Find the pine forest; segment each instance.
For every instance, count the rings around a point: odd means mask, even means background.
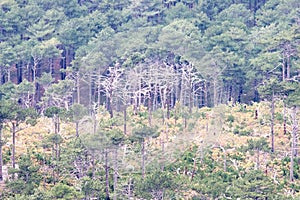
[[[300,1],[296,0],[0,0],[0,199],[7,200],[169,200],[279,200],[300,199]]]

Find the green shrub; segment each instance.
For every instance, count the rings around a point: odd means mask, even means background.
[[[232,123],[236,120],[235,119],[233,115],[228,115],[230,116],[227,116],[226,122],[228,122]]]

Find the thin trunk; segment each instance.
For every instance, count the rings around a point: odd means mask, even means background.
[[[105,149],[105,154],[104,152],[105,156],[105,178],[106,182],[105,180],[106,184],[105,190],[106,194],[106,199],[110,199],[109,196],[109,174],[108,159],[108,151],[109,150]]]
[[[149,91],[148,105],[148,121],[150,128],[152,125],[152,105],[151,107],[152,103],[151,94]]]
[[[76,79],[76,84],[77,98],[77,103],[80,104],[80,83],[79,72],[77,72]]]
[[[78,139],[79,135],[79,122],[77,121],[75,122],[76,130],[76,136]]]
[[[193,94],[192,96],[193,90],[191,82],[189,85],[190,86],[189,95],[189,113],[193,112],[192,111],[193,101]]]
[[[208,104],[208,85],[206,84],[209,84],[205,82],[204,85],[205,89],[204,90],[204,106],[206,106],[207,108]]]
[[[290,181],[293,182],[294,180],[294,156],[296,156],[296,140],[298,128],[297,115],[297,108],[295,105],[292,109],[292,136],[291,151],[290,160],[291,158],[290,167]]]
[[[298,124],[297,115],[298,107],[296,106],[293,107],[292,120],[292,135],[293,151],[294,153],[293,154],[296,158],[297,156],[297,140],[298,134],[297,136],[298,128]]]
[[[93,112],[92,107],[92,76],[90,72],[89,77],[89,81],[88,85],[89,95],[88,94],[89,98],[88,96],[89,100],[88,107],[90,112]]]
[[[52,165],[51,163],[52,167],[52,175],[54,186],[56,182],[55,174],[55,171],[56,163],[54,162]],[[55,161],[55,155],[56,155],[55,151],[55,147],[53,143],[52,148],[52,153],[51,157],[52,155],[52,160]]]
[[[179,89],[180,87],[179,91],[180,101],[181,105],[184,105],[184,88],[183,83],[184,77],[184,73],[182,73],[181,80],[179,84]]]
[[[47,169],[45,168],[46,166],[46,160],[45,155],[46,155],[45,151],[45,147],[43,147],[43,169]],[[46,189],[46,175],[47,174],[43,173],[43,189]]]
[[[213,101],[214,105],[212,106],[217,106],[217,82],[216,77],[213,81],[213,93],[214,93],[213,97]]]
[[[138,92],[139,90],[138,97],[138,108],[140,108],[142,101],[142,92],[141,94],[142,88],[142,78],[140,78],[138,88],[139,88]]]
[[[123,132],[126,136],[127,132],[127,106],[125,103],[124,111],[123,111],[124,125]]]
[[[274,142],[274,123],[275,107],[274,92],[273,90],[272,94],[271,107],[271,128],[270,126],[271,130],[271,151],[273,154],[275,149]]]
[[[157,85],[155,85],[154,88],[153,102],[153,110],[156,110],[157,108]]]
[[[98,89],[97,87],[98,93],[97,102],[98,106],[101,105],[101,84],[99,80],[98,85]]]
[[[113,95],[112,93],[113,93],[112,89],[110,92],[109,103],[109,108],[110,118],[113,118],[113,103],[112,99]]]
[[[12,166],[14,170],[15,168],[15,148],[16,140],[15,142],[16,136],[16,124],[14,121],[12,124]]]
[[[224,158],[223,163],[223,167],[225,173],[227,170],[227,158],[226,151],[224,147],[220,146],[220,147],[223,152],[224,157],[223,160]]]
[[[196,167],[196,158],[195,156],[193,163],[193,169],[191,177],[191,181],[193,181],[194,175],[195,177]]]
[[[23,75],[22,64],[23,66],[22,61],[18,64],[16,64],[17,72],[17,82],[18,84],[22,82]]]
[[[260,150],[261,149],[257,148],[257,160],[256,164],[257,166],[257,170],[261,169],[260,168]]]
[[[294,146],[293,145],[295,144],[292,143],[291,153],[290,158],[291,162],[290,163],[290,181],[293,182],[294,180]]]
[[[3,165],[2,150],[3,143],[2,138],[2,130],[3,126],[1,122],[0,127],[0,181],[3,181]]]
[[[118,147],[116,147],[115,150],[114,155],[114,159],[115,163],[114,164],[114,178],[113,176],[114,182],[114,198],[112,199],[117,200],[117,189],[118,173]]]
[[[166,101],[167,115],[167,119],[171,118],[170,117],[170,92],[168,88],[166,91],[165,97],[166,95]]]
[[[128,199],[131,199],[132,194],[131,193],[132,188],[131,187],[132,180],[133,179],[129,178],[128,189]]]
[[[3,81],[3,71],[1,70],[3,70],[1,66],[0,68],[0,87],[3,83],[2,79]]]
[[[165,144],[164,146],[165,143],[163,139],[161,139],[161,143],[162,153],[162,166],[161,170],[164,171],[164,167],[165,163],[164,165],[165,159]]]
[[[286,61],[286,78],[289,79],[290,77],[290,57],[288,54]]]
[[[285,81],[285,72],[286,74],[285,69],[285,59],[283,59],[282,66],[282,81]],[[283,57],[284,57],[284,56],[283,55]]]
[[[142,142],[142,164],[141,162],[142,166],[142,179],[144,179],[145,175],[145,139],[143,139]]]
[[[95,177],[95,152],[93,149],[91,153],[91,157],[92,171],[92,179],[96,178]]]
[[[11,80],[11,74],[10,67],[11,66],[7,67],[7,82],[10,82]]]
[[[287,104],[283,103],[283,110],[284,108],[283,113],[283,132],[285,136],[287,133],[287,128],[286,124],[287,124],[286,109],[286,105]]]

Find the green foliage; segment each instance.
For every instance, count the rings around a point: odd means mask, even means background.
[[[97,179],[95,180],[89,177],[83,177],[81,180],[81,186],[83,195],[84,193],[85,198],[88,198],[94,196],[100,199],[104,199],[105,198],[105,194],[104,191],[105,191],[103,183],[102,185],[99,179]]]
[[[74,187],[61,183],[59,183],[53,187],[49,193],[50,198],[59,199],[69,200],[80,199],[82,198],[82,196]]]
[[[226,122],[233,123],[235,120],[234,116],[232,115],[228,115],[226,121]]]
[[[51,118],[55,116],[57,116],[61,115],[65,113],[65,110],[59,107],[54,106],[47,108],[45,111],[45,116]]]
[[[246,150],[254,151],[257,150],[264,151],[266,152],[270,150],[270,146],[269,148],[268,143],[265,138],[260,138],[258,139],[251,139],[247,140],[248,146],[247,145]]]
[[[157,199],[166,198],[171,199],[174,194],[174,189],[177,189],[177,184],[175,180],[176,180],[173,174],[169,172],[165,171],[155,171],[147,175],[146,178],[142,180],[142,179],[137,180],[136,187],[137,195],[140,197],[147,199]]]
[[[249,130],[244,128],[246,127],[242,125],[242,126],[237,125],[234,129],[233,132],[235,134],[243,136],[250,136],[253,132],[253,130]]]
[[[14,194],[24,194],[29,195],[33,194],[35,188],[39,185],[42,178],[41,174],[38,172],[40,167],[33,162],[30,153],[21,156],[19,160],[18,159],[19,168],[14,170],[10,170],[10,173],[17,173],[17,179],[15,180],[10,181],[7,183],[7,187],[8,187],[10,192]]]
[[[192,192],[197,192],[193,199],[205,199],[287,199],[276,194],[283,191],[259,171],[251,170],[252,160],[247,158],[244,151],[250,151],[250,157],[259,151],[270,152],[266,140],[252,138],[254,131],[265,130],[271,116],[262,111],[255,122],[245,120],[240,122],[239,117],[253,111],[248,104],[264,99],[284,100],[288,113],[290,107],[297,108],[300,104],[299,73],[299,0],[251,0],[247,1],[199,0],[142,0],[138,1],[116,0],[112,1],[70,0],[53,1],[49,0],[1,0],[0,5],[0,124],[3,129],[3,138],[8,138],[9,126],[14,125],[21,134],[16,134],[17,140],[30,133],[21,130],[25,124],[37,125],[37,109],[55,123],[55,134],[46,134],[50,127],[38,127],[42,143],[25,144],[35,148],[34,156],[20,156],[19,169],[14,170],[18,178],[7,183],[10,194],[4,197],[15,199],[60,199],[105,198],[102,176],[104,172],[101,152],[123,147],[122,162],[116,162],[120,170],[117,181],[123,181],[134,176],[137,185],[126,199],[135,198],[155,199],[160,197],[162,189],[166,199],[192,199]],[[163,158],[166,170],[150,172],[142,181],[139,173],[128,175],[124,165],[129,165],[131,169],[139,169],[137,158],[143,144],[147,149],[147,163]],[[235,153],[228,151],[227,170],[223,170],[223,156],[214,150],[205,149],[206,153],[200,152],[200,146],[210,146],[205,141],[214,132],[219,138],[213,142],[222,144],[229,141],[225,132],[227,123],[233,130],[232,142]],[[4,164],[8,164],[12,152],[8,147],[11,141],[1,139]],[[111,67],[125,72],[119,77],[122,84],[114,84]],[[127,115],[127,136],[122,133],[124,120],[121,111],[129,105]],[[52,171],[45,176],[45,190],[40,188],[39,171]],[[281,109],[276,104],[275,130],[282,121]],[[198,106],[211,106],[231,102],[233,107],[221,106],[200,110],[194,108]],[[68,121],[76,124],[76,142],[71,141],[74,137],[70,136],[72,126]],[[282,169],[285,176],[290,172],[286,164],[279,169],[273,169],[275,174]],[[299,193],[297,183],[285,186],[286,191],[293,189]],[[94,117],[89,117],[85,105],[90,109],[94,106]],[[114,112],[114,118],[106,119],[106,109]],[[287,136],[278,139],[278,145],[287,144]],[[294,178],[298,181],[299,171],[296,159]],[[166,103],[170,110],[170,119],[166,119]],[[236,109],[240,113],[230,114],[229,109]],[[185,143],[196,145],[186,150]],[[249,140],[240,141],[239,136],[246,136]],[[104,79],[112,84],[105,88]],[[62,181],[58,185],[51,185],[54,181]],[[39,162],[41,169],[36,168],[35,162]],[[73,104],[76,99],[83,104]],[[291,123],[287,114],[287,125]],[[109,152],[109,166],[112,160]],[[177,149],[181,153],[175,156]],[[81,188],[83,195],[76,188]],[[289,162],[286,157],[283,162]]]
[[[133,138],[135,138],[139,140],[146,140],[144,139],[150,137],[154,138],[159,136],[159,132],[158,132],[156,127],[141,126],[143,127],[138,127],[133,130]]]
[[[229,187],[227,191],[226,192],[226,196],[228,196],[237,199],[235,198],[248,199],[266,199],[264,198],[281,199],[282,197],[282,193],[280,192],[282,188],[272,182],[272,180],[263,174],[263,172],[256,170],[252,170],[244,176],[238,179],[233,183],[234,187]]]

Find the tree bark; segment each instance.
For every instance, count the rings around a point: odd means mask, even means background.
[[[283,110],[284,108],[283,113],[283,132],[285,136],[287,133],[287,128],[286,124],[287,124],[286,109],[286,105],[287,104],[283,103]]]
[[[126,136],[127,132],[127,105],[124,106],[123,117],[124,119],[123,132]]]
[[[151,92],[149,92],[148,105],[148,121],[150,128],[152,125],[152,105]]]
[[[257,153],[257,164],[256,162],[257,166],[257,170],[261,169],[260,168],[260,149],[258,148],[256,149]]]
[[[116,147],[114,153],[114,162],[115,160],[114,167],[114,178],[113,176],[114,182],[114,198],[112,199],[117,200],[117,189],[118,173],[118,147]]]
[[[15,168],[15,147],[16,141],[15,142],[16,137],[15,139],[16,135],[16,123],[14,122],[12,122],[12,166],[14,170]]]
[[[141,162],[142,166],[142,179],[144,179],[145,175],[145,139],[142,139],[142,164]]]
[[[217,81],[216,76],[213,81],[213,94],[214,92],[213,97],[213,106],[217,106]]]
[[[3,70],[1,66],[0,67],[0,87],[3,83],[2,79],[3,81]]]
[[[290,181],[293,182],[294,180],[294,156],[296,156],[296,140],[298,128],[297,115],[297,106],[294,106],[292,109],[292,136],[291,151],[290,160],[291,158],[290,167]]]
[[[76,130],[76,136],[78,139],[79,135],[79,122],[77,121],[75,122]]]
[[[3,179],[3,165],[2,150],[3,143],[2,138],[2,130],[3,126],[4,125],[0,124],[0,181],[4,180]]]
[[[271,151],[273,154],[275,149],[274,142],[274,123],[275,107],[274,92],[273,90],[272,94],[271,107],[271,128],[270,126],[271,130]]]
[[[285,63],[284,54],[283,56],[282,69],[282,81],[285,81],[285,72],[286,74],[285,69]]]
[[[105,178],[106,182],[105,180],[106,184],[105,190],[106,194],[106,199],[110,199],[109,196],[109,174],[108,159],[108,151],[106,148],[104,153],[105,157]]]
[[[294,106],[292,112],[292,124],[293,122],[292,129],[292,138],[293,150],[293,154],[296,158],[297,156],[297,140],[298,124],[297,115],[298,107],[296,106]]]
[[[289,79],[290,77],[290,55],[287,55],[286,64],[287,68],[286,66],[286,78]]]
[[[79,79],[80,75],[79,77],[79,72],[77,72],[76,77],[76,87],[77,99],[77,103],[80,104],[80,77]]]

